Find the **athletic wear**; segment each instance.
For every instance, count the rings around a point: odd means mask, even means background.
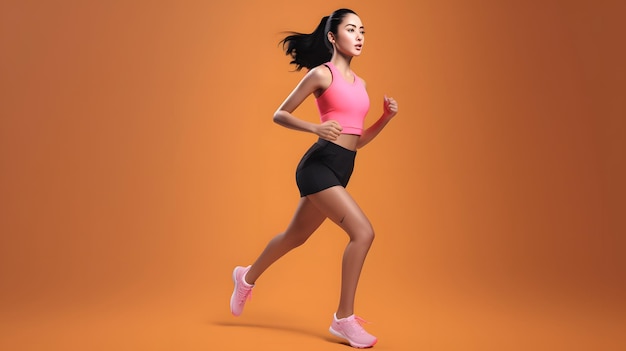
[[[337,319],[336,314],[335,314],[329,330],[332,334],[348,341],[352,347],[359,348],[365,348],[374,346],[377,342],[377,338],[365,331],[361,325],[365,321],[361,318],[354,315],[341,319]]]
[[[321,123],[330,120],[335,120],[343,127],[341,134],[352,134],[361,135],[363,130],[364,120],[370,106],[369,98],[363,82],[356,74],[352,73],[354,77],[354,82],[348,82],[331,62],[325,63],[332,73],[332,80],[331,85],[315,100],[320,114]]]
[[[247,300],[251,298],[252,291],[253,285],[246,283],[244,278],[251,266],[243,267],[238,265],[233,271],[232,275],[234,284],[234,289],[230,301],[230,305],[231,313],[235,316],[239,316],[242,312],[245,304]]]
[[[356,151],[350,150],[329,141],[320,138],[316,143],[312,145],[302,158],[296,169],[296,182],[302,197],[339,185],[346,187],[353,171],[356,155]]]

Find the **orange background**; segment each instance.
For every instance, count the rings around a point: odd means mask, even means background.
[[[231,271],[234,265],[251,263],[272,236],[286,227],[298,198],[294,177],[295,165],[316,137],[282,128],[271,122],[272,113],[304,74],[293,73],[277,44],[284,30],[310,32],[323,16],[344,5],[358,11],[367,29],[365,52],[353,62],[353,69],[367,81],[372,105],[367,125],[380,115],[384,93],[397,98],[401,112],[379,137],[360,152],[349,189],[372,220],[378,235],[364,269],[355,312],[374,322],[366,328],[381,339],[376,350],[622,350],[626,348],[626,239],[625,206],[626,94],[623,7],[619,1],[352,1],[315,3],[274,1],[39,1],[4,1],[0,6],[0,232],[0,350],[346,350],[326,331],[338,299],[340,259],[347,236],[328,222],[302,247],[275,264],[258,282],[254,298],[241,318],[230,317]],[[311,98],[297,111],[300,117],[314,121],[318,116]]]

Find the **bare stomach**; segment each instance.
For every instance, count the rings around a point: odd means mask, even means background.
[[[351,150],[355,151],[357,148],[357,144],[360,136],[359,135],[349,134],[341,134],[334,140],[330,142],[332,142],[345,148]]]

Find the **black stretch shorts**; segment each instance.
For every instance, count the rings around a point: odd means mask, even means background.
[[[339,185],[346,187],[354,168],[356,152],[345,148],[329,141],[320,138],[316,143],[312,145],[302,158],[297,167],[296,172],[296,182],[300,192],[301,197],[316,193],[330,187]]]

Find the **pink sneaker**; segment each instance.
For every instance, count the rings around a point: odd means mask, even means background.
[[[249,270],[250,266],[245,267],[237,266],[233,271],[232,275],[234,284],[234,290],[231,296],[230,302],[230,306],[231,312],[234,316],[239,316],[242,312],[246,301],[251,298],[252,288],[255,286],[249,284],[245,282],[244,278],[246,274]]]
[[[347,340],[352,347],[359,348],[366,348],[374,346],[378,339],[364,330],[360,323],[366,322],[361,318],[353,315],[338,320],[335,313],[329,330],[332,334],[340,338]]]

